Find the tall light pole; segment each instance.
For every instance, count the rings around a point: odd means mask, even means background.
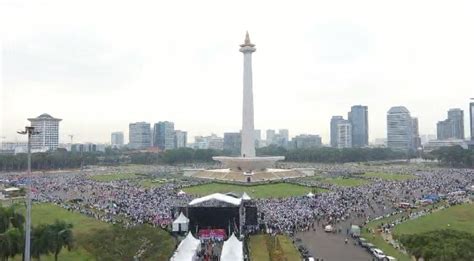
[[[26,183],[27,187],[27,203],[25,233],[25,246],[24,261],[30,261],[30,257],[31,229],[31,179],[30,181],[31,175],[31,139],[32,135],[40,134],[36,130],[35,132],[34,127],[26,126],[24,131],[18,131],[18,134],[28,135],[28,166]]]

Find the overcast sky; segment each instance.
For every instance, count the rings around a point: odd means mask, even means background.
[[[462,108],[465,113],[466,137],[469,123],[468,99],[474,96],[474,1],[283,1],[101,1],[44,1],[0,0],[0,81],[0,136],[8,140],[22,139],[15,132],[28,124],[26,118],[48,113],[63,120],[60,126],[60,142],[69,142],[68,134],[74,134],[76,141],[109,142],[111,131],[124,131],[128,136],[128,123],[139,121],[156,122],[165,120],[174,121],[176,129],[187,130],[191,136],[239,130],[241,125],[242,75],[243,57],[238,50],[247,29],[257,50],[253,55],[255,126],[260,129],[289,128],[291,137],[301,133],[321,134],[324,143],[329,143],[329,122],[332,115],[346,115],[351,105],[360,104],[369,106],[369,140],[386,137],[386,113],[391,106],[404,105],[420,120],[420,134],[436,134],[436,122],[446,118],[448,108]]]

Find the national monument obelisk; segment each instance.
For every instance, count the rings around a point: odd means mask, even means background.
[[[280,156],[264,157],[256,157],[255,148],[254,112],[252,73],[252,53],[256,51],[255,45],[250,42],[249,35],[247,31],[244,43],[240,45],[239,51],[243,53],[244,57],[243,84],[243,100],[241,142],[241,153],[240,157],[224,157],[226,156],[213,157],[213,159],[221,162],[232,171],[242,172],[246,175],[252,175],[256,171],[265,171],[277,161],[285,158]]]
[[[255,45],[250,42],[249,35],[247,31],[244,44],[240,44],[240,52],[242,52],[244,56],[243,84],[243,111],[242,122],[241,145],[241,157],[255,157],[255,142],[254,119],[253,91],[252,74],[252,53],[256,51]]]

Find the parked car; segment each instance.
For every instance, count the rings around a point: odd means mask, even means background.
[[[369,252],[371,252],[371,249],[376,247],[375,246],[375,245],[371,243],[366,243],[365,247],[366,247]]]
[[[371,251],[374,256],[379,260],[385,260],[386,256],[383,252],[382,250],[375,248],[371,248]]]
[[[398,260],[394,257],[390,256],[386,256],[384,260],[385,261],[396,261]]]
[[[367,242],[366,239],[361,237],[358,241],[360,246],[365,247],[366,247]]]

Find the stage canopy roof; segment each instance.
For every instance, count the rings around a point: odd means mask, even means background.
[[[195,238],[192,234],[193,233],[188,233],[188,234],[184,240],[182,240],[177,249],[171,258],[170,261],[185,261],[194,260],[194,259],[196,255],[200,244],[200,240]]]
[[[241,198],[244,200],[251,200],[251,197],[245,192],[244,192]]]
[[[181,225],[181,230],[184,231],[188,231],[189,218],[188,218],[181,212],[177,219],[173,221],[172,227],[173,231],[174,232],[179,231],[179,225]]]
[[[191,206],[195,205],[208,201],[216,200],[217,201],[223,202],[234,205],[238,206],[242,203],[241,202],[242,199],[235,198],[224,194],[219,193],[215,193],[210,195],[199,198],[193,200],[188,204]]]
[[[242,242],[237,239],[233,233],[232,235],[228,240],[224,242],[223,249],[222,247],[221,261],[242,261],[244,260],[243,255],[243,246]]]

